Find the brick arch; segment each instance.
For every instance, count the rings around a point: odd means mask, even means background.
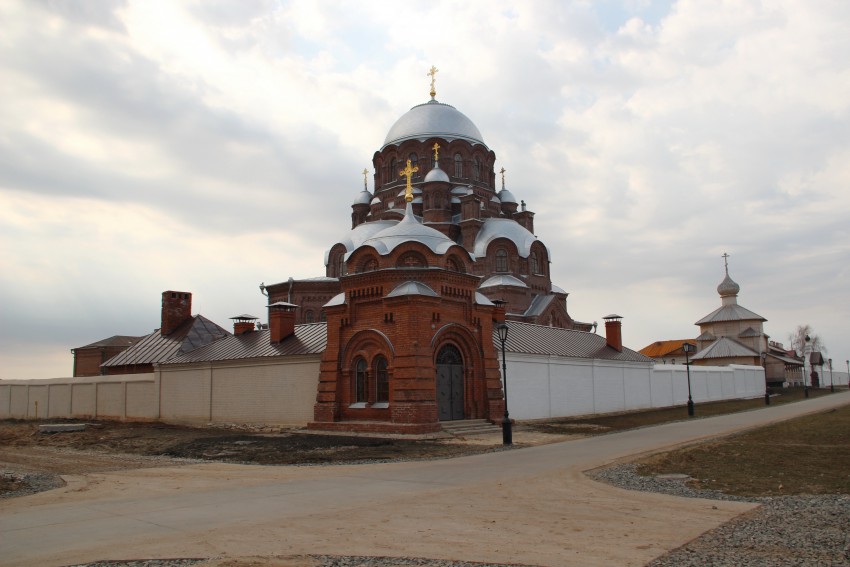
[[[463,357],[464,369],[464,411],[466,419],[480,419],[489,417],[489,411],[483,354],[478,337],[467,327],[454,323],[450,323],[437,330],[431,342],[432,357],[433,365],[436,370],[438,354],[444,346],[451,345],[458,349]]]
[[[339,358],[341,368],[349,368],[357,357],[363,357],[369,365],[378,354],[383,354],[391,365],[395,355],[395,350],[391,341],[383,332],[373,329],[366,329],[358,332],[347,342]]]

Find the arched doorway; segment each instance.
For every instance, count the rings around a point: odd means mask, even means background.
[[[437,356],[436,372],[437,376],[436,382],[437,394],[438,416],[439,421],[459,420],[464,419],[464,374],[463,359],[459,349],[450,343],[441,348]]]

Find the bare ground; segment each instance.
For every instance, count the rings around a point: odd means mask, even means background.
[[[176,466],[197,461],[273,465],[306,465],[378,462],[401,460],[444,458],[501,450],[501,435],[493,434],[460,438],[448,435],[400,438],[357,435],[335,435],[308,433],[297,429],[244,431],[217,427],[191,427],[158,423],[139,423],[108,421],[79,422],[67,420],[61,423],[86,423],[86,430],[55,433],[39,433],[39,422],[20,420],[2,420],[0,424],[0,498],[26,494],[62,485],[57,475],[84,474],[160,466]],[[571,436],[534,431],[528,427],[524,443],[518,439],[515,446],[557,441]],[[44,481],[54,475],[53,481]]]

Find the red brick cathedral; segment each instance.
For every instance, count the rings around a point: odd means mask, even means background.
[[[436,101],[432,68],[431,99],[402,115],[390,129],[382,146],[373,156],[375,194],[365,185],[352,204],[352,229],[325,253],[326,277],[288,281],[266,287],[270,305],[295,306],[297,322],[327,321],[327,348],[323,354],[313,427],[416,433],[439,430],[439,421],[462,419],[501,419],[504,407],[498,360],[493,338],[494,326],[505,319],[589,331],[591,325],[574,321],[567,312],[567,292],[551,284],[548,249],[533,233],[533,214],[505,188],[504,169],[496,191],[495,155],[471,120],[452,106]]]

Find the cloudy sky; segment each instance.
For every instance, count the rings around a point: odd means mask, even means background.
[[[507,172],[507,187],[535,213],[535,232],[551,249],[553,282],[569,292],[569,312],[578,320],[595,321],[612,312],[623,316],[624,343],[637,350],[656,340],[696,337],[695,322],[721,304],[715,288],[724,277],[722,253],[729,253],[730,276],[742,286],[738,303],[767,318],[766,332],[783,343],[798,324],[811,324],[842,371],[850,352],[850,4],[844,0],[752,1],[410,1],[115,1],[5,0],[0,9],[0,378],[70,376],[73,348],[117,334],[142,335],[158,327],[162,290],[193,291],[194,310],[229,328],[231,315],[266,312],[258,285],[324,274],[323,252],[350,228],[350,204],[362,187],[362,172],[397,117],[428,98],[430,65],[438,66],[437,99],[457,107],[475,123]]]

